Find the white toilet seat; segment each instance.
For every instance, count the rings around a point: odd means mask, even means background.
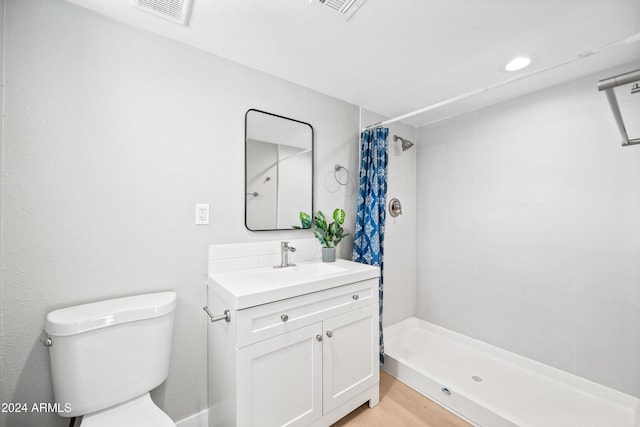
[[[83,417],[80,427],[174,427],[176,426],[169,416],[154,404],[150,397],[149,392],[128,402],[92,414],[88,414]]]

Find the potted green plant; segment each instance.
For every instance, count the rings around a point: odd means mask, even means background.
[[[333,222],[328,223],[326,217],[322,211],[318,211],[314,216],[313,221],[310,215],[304,212],[300,212],[300,219],[302,226],[297,228],[312,228],[315,236],[323,246],[322,251],[322,258],[324,262],[335,262],[335,249],[337,245],[343,238],[349,234],[344,232],[342,225],[345,219],[345,214],[344,209],[336,208],[333,213]]]

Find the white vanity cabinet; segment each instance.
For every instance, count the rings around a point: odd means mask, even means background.
[[[379,308],[377,304],[367,306],[349,313],[331,318],[323,322],[324,337],[322,358],[323,372],[323,409],[325,413],[332,411],[370,387],[379,384],[379,371],[378,338],[379,334],[378,317]],[[370,402],[370,406],[377,404],[377,397],[374,402]]]
[[[306,426],[322,417],[322,343],[315,338],[322,335],[322,324],[315,324],[239,349],[237,353],[237,426]]]
[[[365,402],[374,407],[379,401],[378,324],[378,283],[377,269],[354,278],[371,277],[351,283],[342,284],[347,278],[322,284],[319,290],[247,307],[239,308],[238,300],[231,299],[210,283],[208,291],[208,308],[217,314],[229,310],[231,314],[231,322],[208,323],[209,355],[209,426],[216,426],[329,426]],[[217,282],[223,282],[226,277],[216,277]]]

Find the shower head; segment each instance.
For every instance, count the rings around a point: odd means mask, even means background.
[[[396,141],[400,140],[401,142],[401,146],[403,151],[405,151],[413,146],[413,143],[410,141],[396,135],[394,135],[393,138],[394,141]]]

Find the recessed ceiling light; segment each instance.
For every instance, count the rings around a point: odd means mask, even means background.
[[[504,69],[509,72],[516,71],[526,68],[528,66],[532,63],[532,58],[525,56],[518,56],[510,61],[505,65]]]

